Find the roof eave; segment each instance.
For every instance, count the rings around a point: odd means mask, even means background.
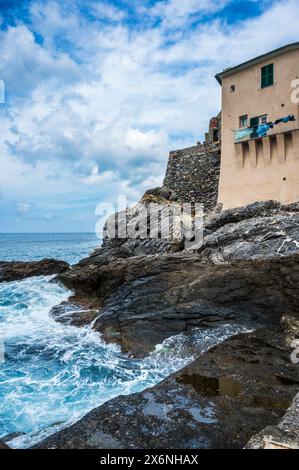
[[[257,64],[269,58],[269,59],[285,52],[290,51],[295,49],[299,49],[299,42],[295,42],[281,47],[259,56],[249,60],[236,66],[215,75],[215,77],[219,84],[222,85],[222,78],[228,76],[241,70],[243,70],[249,67]]]
[[[222,81],[221,74],[220,75],[219,73],[215,75],[215,77],[219,84],[222,85]]]

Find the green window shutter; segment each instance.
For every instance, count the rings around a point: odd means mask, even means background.
[[[264,88],[270,86],[274,84],[274,64],[270,64],[263,67],[262,66],[261,73],[261,87]]]
[[[266,67],[263,67],[262,70],[261,86],[263,88],[267,86],[267,80]]]
[[[250,127],[253,127],[258,125],[259,123],[259,117],[257,116],[258,117],[254,117],[250,119]]]

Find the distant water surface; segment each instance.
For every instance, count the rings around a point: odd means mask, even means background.
[[[0,233],[0,261],[21,261],[40,260],[44,258],[52,258],[64,260],[72,264],[76,263],[81,259],[87,256],[92,251],[102,243],[96,236],[95,233],[65,233],[9,234]]]

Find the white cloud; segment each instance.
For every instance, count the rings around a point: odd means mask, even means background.
[[[22,214],[27,213],[30,211],[31,205],[31,204],[19,202],[16,203],[16,208],[18,212]]]
[[[178,27],[187,22],[190,17],[195,16],[198,20],[203,14],[210,13],[222,10],[226,4],[230,3],[230,0],[213,0],[215,1],[207,0],[162,0],[153,6],[150,11],[151,15],[161,17],[165,27]]]
[[[93,2],[89,7],[95,17],[102,20],[103,19],[108,19],[112,21],[120,21],[124,19],[126,15],[125,12],[118,8],[112,5],[107,2]]]
[[[82,179],[82,183],[88,185],[97,185],[99,186],[105,184],[110,183],[116,180],[117,180],[118,177],[116,173],[112,171],[105,171],[102,173],[99,172],[99,168],[96,164],[92,169],[91,174],[83,178]]]
[[[137,129],[130,128],[127,132],[125,137],[124,144],[131,150],[142,153],[142,154],[146,153],[151,152],[160,146],[165,140],[165,136],[163,131],[158,132],[152,131],[147,132],[143,132]]]

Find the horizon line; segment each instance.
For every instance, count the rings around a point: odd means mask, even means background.
[[[21,234],[19,235],[26,234],[94,234],[97,238],[97,235],[93,232],[71,232],[73,231],[65,232],[56,232],[52,231],[50,232],[0,232],[0,235],[6,235]]]

